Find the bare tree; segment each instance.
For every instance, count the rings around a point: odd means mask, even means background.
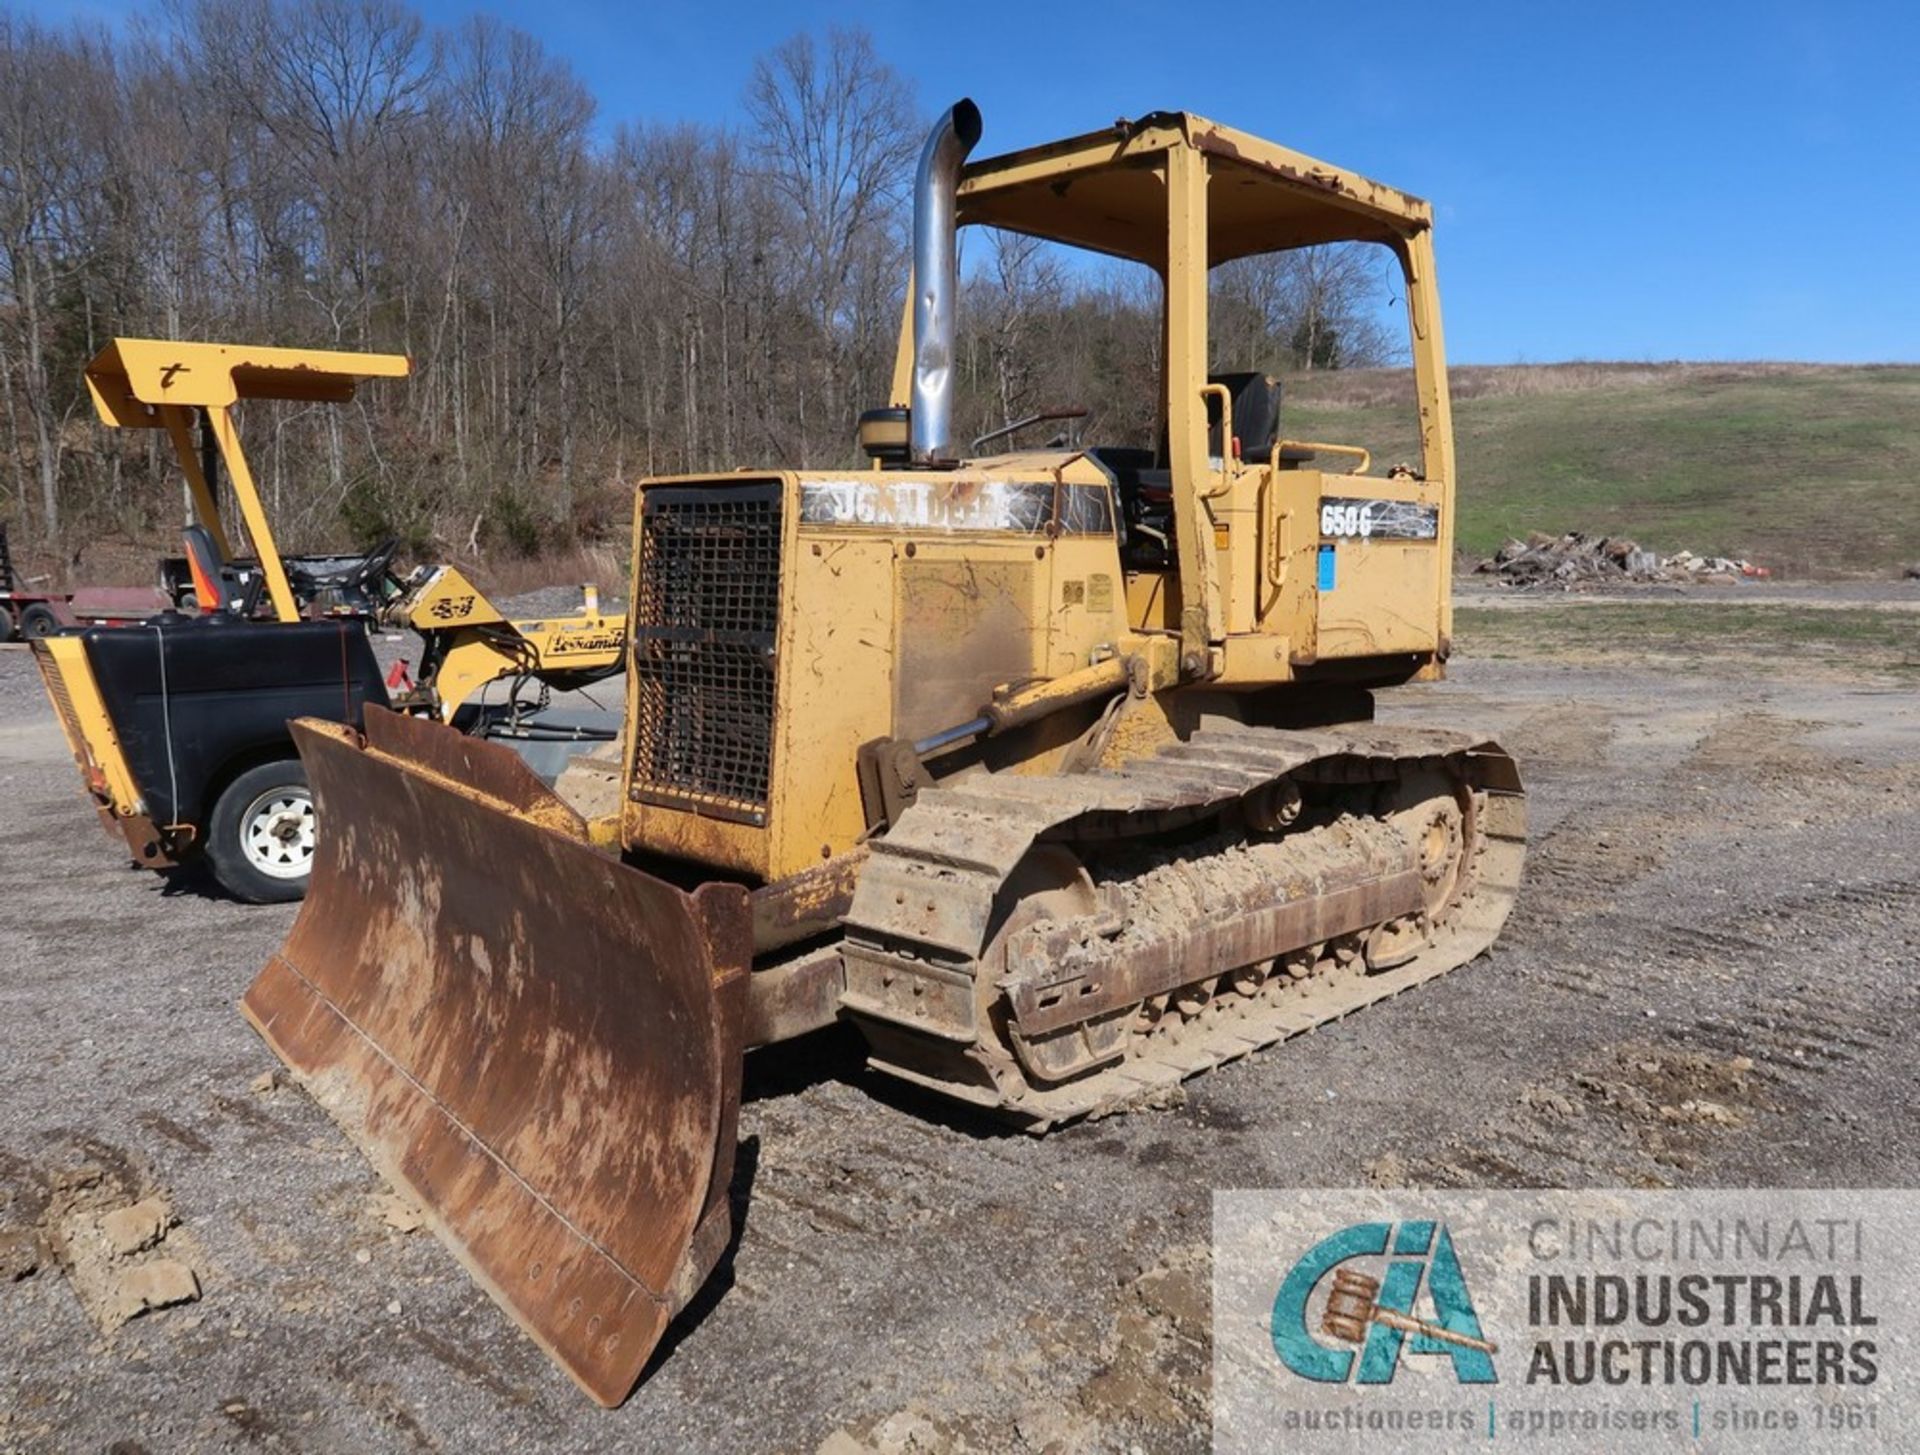
[[[624,542],[633,475],[738,466],[852,463],[854,415],[885,398],[906,277],[909,175],[924,131],[909,87],[859,31],[794,36],[753,66],[739,132],[683,124],[596,132],[594,100],[573,71],[530,37],[486,18],[436,33],[400,0],[172,0],[157,25],[125,37],[0,18],[0,450],[0,506],[19,545],[56,564],[105,537],[158,545],[178,528],[184,497],[150,431],[104,432],[83,424],[85,359],[115,333],[405,351],[416,361],[410,382],[363,390],[352,410],[283,410],[242,420],[284,537],[317,547],[396,534],[421,551],[542,551],[581,538]],[[978,434],[1049,403],[1087,405],[1086,439],[1151,446],[1159,437],[1159,282],[1149,268],[1091,262],[1021,236],[988,234],[966,242],[958,418]],[[1380,273],[1357,248],[1231,263],[1214,280],[1216,362],[1224,367],[1315,368],[1380,360]]]
[[[83,276],[98,254],[107,218],[100,205],[105,159],[96,127],[90,135],[88,97],[110,104],[118,89],[106,43],[77,31],[63,37],[0,13],[0,269],[16,322],[9,348],[8,405],[26,414],[39,490],[40,525],[49,543],[60,537],[63,426],[81,396],[72,356],[84,352],[90,314]]]
[[[901,213],[920,130],[909,83],[879,58],[866,32],[834,29],[823,48],[807,34],[796,35],[756,62],[746,97],[756,160],[786,212],[781,232],[792,257],[790,284],[805,302],[818,349],[825,359],[818,415],[829,428],[844,432],[846,391],[859,345],[871,343],[876,324],[868,280],[881,258],[897,256]],[[800,401],[805,409],[806,385],[802,375]]]
[[[1375,366],[1389,362],[1396,351],[1380,319],[1380,306],[1390,293],[1386,274],[1393,262],[1385,248],[1361,243],[1341,243],[1241,258],[1221,266],[1214,274],[1210,314],[1216,358],[1249,369],[1315,369]]]

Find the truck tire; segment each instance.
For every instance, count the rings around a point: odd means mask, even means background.
[[[59,629],[60,624],[56,615],[50,607],[40,602],[26,607],[21,615],[19,627],[21,636],[28,641],[38,640],[55,634]]]
[[[261,763],[238,775],[219,796],[208,822],[204,849],[216,881],[236,898],[251,904],[296,901],[304,896],[313,859],[315,823],[313,803],[303,766],[296,757]]]
[[[16,625],[12,611],[4,606],[0,606],[0,645],[14,641]]]

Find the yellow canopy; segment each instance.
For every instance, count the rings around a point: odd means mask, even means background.
[[[118,338],[99,351],[84,373],[101,422],[113,427],[165,427],[161,406],[225,408],[242,399],[258,398],[308,402],[344,403],[352,399],[357,385],[365,379],[404,377],[410,372],[410,360],[404,355],[294,349],[261,346]]]
[[[221,459],[263,574],[277,620],[298,620],[298,606],[239,440],[230,406],[245,398],[344,404],[364,379],[403,377],[411,370],[407,356],[161,340],[117,338],[99,352],[86,368],[85,377],[98,417],[108,426],[167,429],[194,503],[195,517],[211,534],[223,560],[234,555],[209,476],[196,449],[192,432],[197,410],[205,410],[205,423]]]
[[[1208,155],[1207,224],[1209,266],[1253,254],[1333,241],[1392,241],[1430,226],[1431,207],[1417,197],[1188,112],[1160,112],[1105,130],[980,161],[966,168],[959,188],[958,215],[961,224],[983,224],[1070,243],[1158,267],[1164,264],[1168,232],[1168,200],[1160,154],[1179,146]]]

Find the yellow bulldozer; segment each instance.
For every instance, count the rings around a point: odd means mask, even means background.
[[[490,1292],[594,1398],[612,1404],[628,1395],[663,1331],[725,1253],[743,1053],[841,1020],[858,1027],[876,1070],[1037,1131],[1151,1101],[1181,1080],[1441,975],[1488,948],[1508,914],[1524,855],[1523,791],[1509,755],[1470,734],[1374,723],[1370,689],[1441,678],[1449,650],[1454,461],[1428,203],[1186,112],[1160,114],[971,164],[981,116],[963,100],[930,133],[917,175],[910,284],[891,405],[859,421],[871,468],[648,479],[637,486],[623,754],[600,769],[601,812],[568,776],[550,792],[511,757],[423,722],[369,710],[364,729],[304,722],[295,731],[330,832],[298,921],[242,1001],[247,1018]],[[1005,229],[1146,263],[1165,282],[1159,442],[960,456],[953,439],[958,226]],[[1359,448],[1287,438],[1270,378],[1208,374],[1208,269],[1242,256],[1348,240],[1385,246],[1404,276],[1422,460],[1378,474]]]
[[[178,606],[132,627],[79,629],[35,641],[40,670],[88,791],[110,832],[125,839],[136,865],[161,870],[202,855],[223,889],[255,902],[297,899],[306,888],[317,838],[315,805],[286,723],[307,714],[358,723],[367,706],[410,712],[511,742],[551,777],[571,752],[617,736],[617,721],[599,722],[591,709],[555,712],[521,702],[520,684],[567,691],[619,673],[624,655],[624,621],[602,613],[591,585],[580,614],[541,620],[509,620],[453,566],[422,566],[403,579],[392,570],[396,540],[355,555],[282,555],[240,441],[235,411],[244,400],[345,404],[366,380],[404,376],[411,366],[405,356],[125,338],[103,347],[84,374],[97,414],[107,427],[166,430],[193,506]],[[411,628],[421,639],[421,679],[390,695],[367,635],[375,625]],[[237,553],[220,505],[222,469],[250,550]],[[485,698],[494,683],[507,683],[497,702]]]

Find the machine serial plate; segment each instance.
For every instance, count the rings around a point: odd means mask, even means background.
[[[1320,535],[1329,538],[1382,538],[1420,540],[1437,540],[1439,512],[1437,505],[1395,500],[1336,497],[1322,497],[1320,509]]]

